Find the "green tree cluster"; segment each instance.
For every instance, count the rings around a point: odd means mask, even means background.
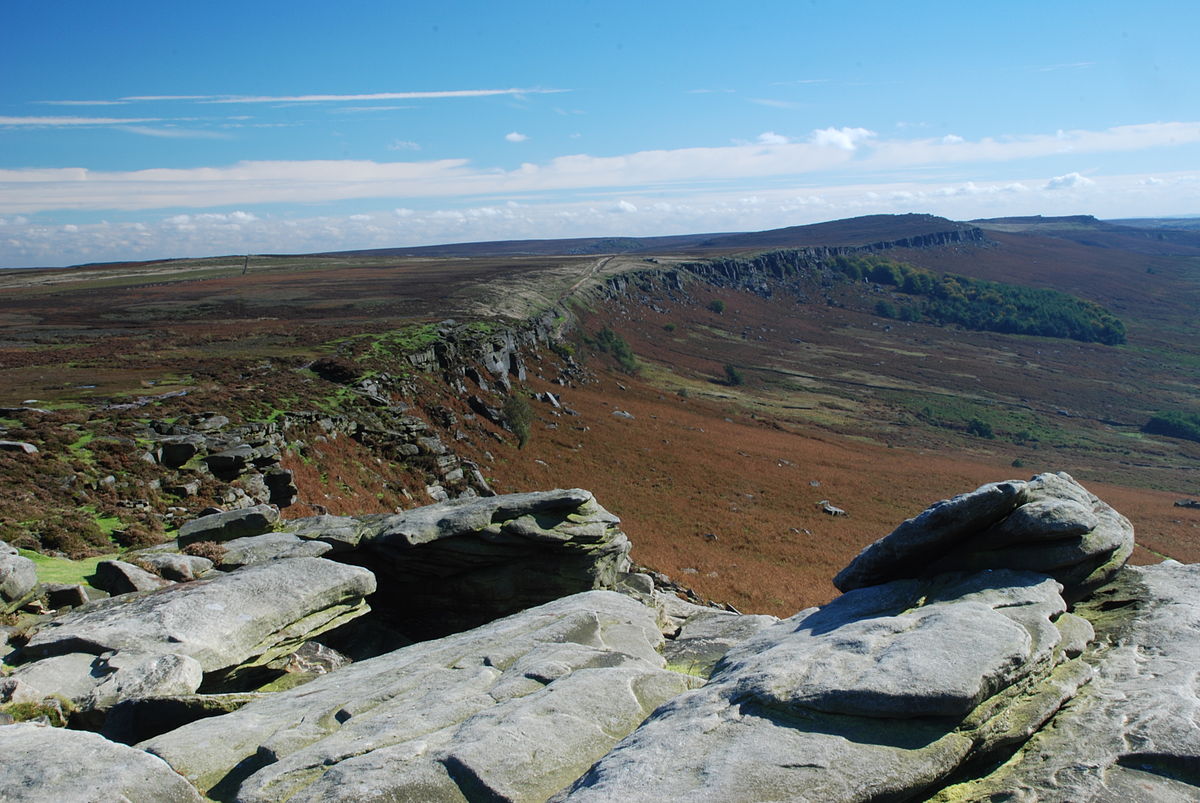
[[[1114,345],[1126,342],[1125,324],[1101,305],[1057,291],[987,281],[951,274],[939,274],[918,267],[873,256],[842,256],[834,260],[833,268],[852,280],[894,286],[899,292],[913,297],[913,302],[897,306],[888,300],[876,304],[876,313],[884,317],[910,321],[926,321],[940,325],[953,324],[974,330],[1064,338]]]
[[[1180,411],[1163,411],[1151,417],[1141,429],[1148,434],[1157,434],[1200,442],[1200,414]]]

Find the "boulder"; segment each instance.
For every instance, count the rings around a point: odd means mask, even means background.
[[[162,758],[212,796],[248,801],[305,800],[542,800],[572,781],[658,705],[699,682],[690,676],[665,670],[657,649],[662,640],[653,610],[614,592],[596,591],[571,596],[454,636],[414,645],[339,669],[295,690],[269,695],[226,715],[200,720],[138,745]]]
[[[177,582],[187,582],[201,576],[213,568],[213,563],[210,559],[199,556],[168,552],[144,552],[137,555],[137,562],[165,579]]]
[[[926,577],[945,572],[997,568],[1026,570],[1046,573],[1062,583],[1067,600],[1077,600],[1109,580],[1133,551],[1133,529],[1129,521],[1066,475],[1060,472],[1039,475],[1026,482],[1015,480],[985,485],[973,492],[938,502],[915,518],[906,521],[888,535],[869,546],[833,579],[839,589],[847,591],[906,577]]]
[[[14,603],[23,599],[33,591],[38,582],[36,565],[33,561],[18,554],[9,545],[3,544],[7,549],[0,552],[0,603]]]
[[[493,619],[581,591],[615,588],[629,570],[629,540],[619,528],[619,519],[601,507],[587,490],[573,489],[451,500],[394,514],[360,517],[365,528],[353,558],[387,579],[372,604],[412,638],[432,638],[475,627]]]
[[[0,451],[5,451],[20,452],[24,454],[36,454],[39,450],[33,443],[7,440],[0,440]]]
[[[70,607],[79,607],[90,601],[84,586],[79,584],[53,583],[43,584],[43,588],[49,607],[53,609],[60,609]]]
[[[320,541],[330,545],[334,553],[346,552],[357,548],[363,536],[373,529],[370,525],[353,517],[325,515],[285,521],[280,523],[281,531],[293,534],[301,538]]]
[[[16,803],[61,803],[69,801],[119,800],[131,803],[201,803],[202,799],[196,790],[159,758],[139,750],[112,742],[95,733],[40,726],[27,723],[15,723],[0,728],[0,788],[4,800]]]
[[[778,621],[777,617],[762,615],[743,615],[712,609],[703,609],[684,621],[677,634],[664,645],[663,654],[670,668],[707,678],[717,662],[734,646],[748,639]]]
[[[170,584],[170,582],[139,567],[123,561],[110,560],[98,562],[94,576],[90,581],[93,586],[113,595],[125,594],[140,591],[152,591]]]
[[[23,656],[33,659],[78,652],[96,655],[114,650],[156,655],[179,654],[196,659],[205,673],[227,670],[251,660],[266,662],[288,652],[311,636],[366,612],[363,597],[375,590],[374,578],[368,570],[315,558],[292,558],[253,566],[231,573],[171,586],[152,592],[115,598],[60,616],[39,628],[24,649]]]
[[[221,542],[243,537],[259,535],[273,530],[279,518],[279,510],[269,505],[258,505],[251,507],[205,515],[186,523],[180,527],[177,538],[180,547],[202,541],[212,541]]]

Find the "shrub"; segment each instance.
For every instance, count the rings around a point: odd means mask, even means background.
[[[726,379],[726,384],[730,386],[739,386],[744,384],[744,377],[739,368],[732,364],[725,364],[724,371]]]
[[[226,548],[222,545],[214,541],[200,541],[188,545],[182,549],[183,554],[201,557],[211,560],[214,565],[219,565],[222,561],[226,553]]]
[[[676,323],[668,323],[663,326],[664,331],[669,332],[674,332],[676,329]]]
[[[611,354],[616,361],[620,370],[628,374],[637,374],[639,366],[631,348],[626,341],[609,327],[606,327],[597,332],[595,342],[598,349],[602,352]]]
[[[519,449],[526,445],[530,436],[530,429],[533,418],[533,412],[525,398],[514,393],[506,398],[503,407],[502,412],[507,428],[517,436]]]
[[[966,429],[967,433],[979,437],[990,439],[995,439],[995,434],[992,427],[989,423],[978,418],[972,418],[968,423]]]
[[[723,314],[726,308],[725,301],[718,299],[714,299],[707,304],[707,309],[718,314]]]

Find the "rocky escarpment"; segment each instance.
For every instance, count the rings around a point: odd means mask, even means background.
[[[132,800],[158,795],[169,765],[211,799],[243,801],[405,799],[429,801],[657,800],[758,801],[1194,799],[1200,786],[1200,715],[1195,688],[1200,647],[1200,567],[1167,562],[1153,567],[1124,567],[1134,532],[1128,521],[1065,474],[1042,474],[1028,481],[997,482],[935,505],[869,547],[839,575],[842,597],[782,621],[697,607],[657,589],[646,575],[630,575],[616,521],[581,490],[452,501],[392,516],[317,517],[289,525],[289,531],[246,536],[223,519],[210,523],[242,567],[158,590],[125,595],[50,619],[6,660],[20,666],[0,687],[0,695],[34,700],[34,674],[46,689],[54,677],[97,685],[76,700],[113,699],[104,732],[137,744],[110,781]],[[325,571],[356,583],[343,601],[367,594],[367,577],[385,589],[408,563],[418,575],[432,564],[419,550],[450,543],[462,562],[442,576],[453,589],[417,617],[432,620],[457,597],[483,592],[490,606],[509,582],[494,571],[455,586],[454,575],[479,569],[479,545],[525,546],[544,567],[573,552],[588,555],[593,569],[574,576],[575,589],[551,580],[543,593],[568,595],[550,602],[518,593],[502,598],[525,609],[479,627],[406,646],[369,651],[351,664],[325,644],[360,642],[370,615],[315,637],[280,639],[272,626],[215,645],[201,635],[241,627],[214,609],[229,588],[255,586],[270,573],[296,589]],[[0,769],[0,787],[27,789],[35,777],[42,799],[70,797],[74,788],[25,747],[29,726],[0,728],[0,744],[39,766]],[[236,694],[229,684],[252,677],[251,667],[306,666],[293,681]],[[175,610],[188,601],[219,619],[181,631]],[[56,740],[60,753],[95,747],[83,734]],[[329,547],[324,557],[286,557],[304,543]]]

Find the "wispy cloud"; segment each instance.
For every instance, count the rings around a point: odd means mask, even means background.
[[[752,103],[773,108],[786,109],[795,109],[800,108],[801,104],[791,101],[766,98],[748,98],[747,100]]]
[[[685,90],[687,94],[731,94],[737,91],[732,89],[712,88],[698,88],[696,89]]]
[[[145,101],[192,101],[204,103],[232,104],[271,103],[312,103],[377,101],[507,96],[519,96],[535,94],[552,94],[566,92],[571,90],[544,88],[508,88],[504,89],[480,89],[394,92],[354,94],[312,94],[277,96],[215,95],[175,95],[129,96],[118,99],[126,102]]]
[[[118,100],[41,100],[34,103],[45,105],[70,106],[102,106],[125,105],[128,101]]]
[[[143,126],[117,126],[118,130],[140,135],[160,138],[181,139],[233,139],[232,135],[225,132],[206,130],[175,128],[171,127],[165,128],[155,128]]]
[[[0,126],[25,126],[48,127],[83,126],[126,125],[150,122],[158,122],[162,118],[126,118],[55,116],[0,116]]]
[[[1039,72],[1047,72],[1071,69],[1083,69],[1095,66],[1096,62],[1086,61],[1082,62],[1077,62],[1039,66],[1032,68]]]
[[[796,80],[791,80],[774,82],[770,85],[775,86],[809,85],[814,84],[828,83],[830,79],[798,79]]]
[[[394,139],[387,146],[389,150],[396,151],[417,151],[421,150],[421,145],[417,142],[408,140]]]

